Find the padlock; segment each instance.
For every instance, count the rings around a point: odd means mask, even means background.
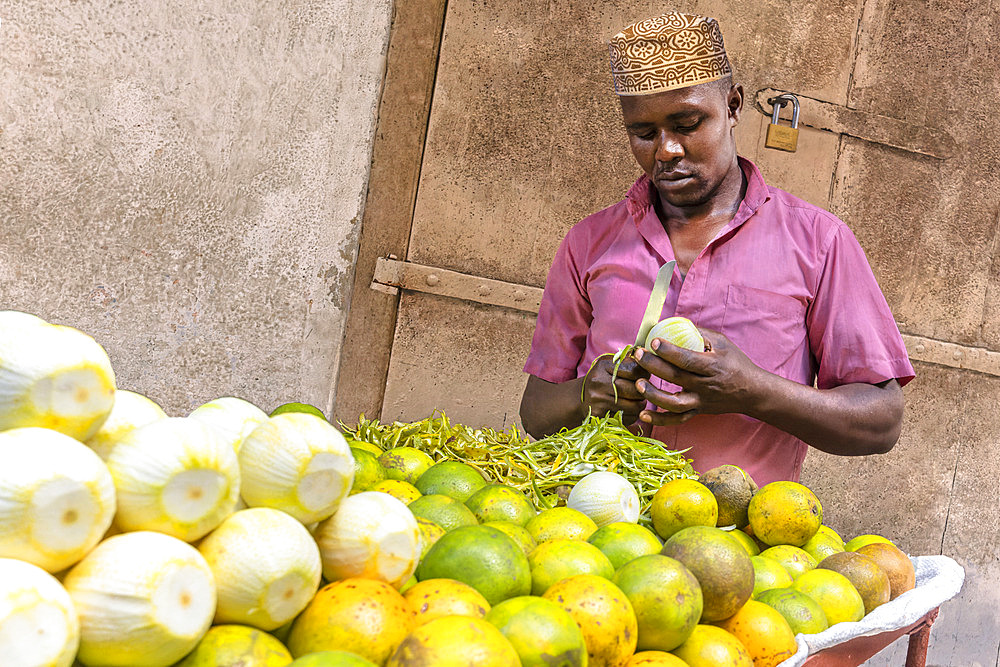
[[[765,147],[794,153],[797,149],[799,108],[799,101],[795,95],[786,93],[767,100],[773,107],[771,122],[767,127],[765,142]],[[791,126],[779,125],[779,114],[781,109],[790,102],[792,106],[792,113]]]

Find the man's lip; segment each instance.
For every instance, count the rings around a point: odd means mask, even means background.
[[[656,176],[657,180],[676,181],[683,180],[692,177],[692,174],[686,173],[681,173],[672,172],[668,173],[662,173]]]

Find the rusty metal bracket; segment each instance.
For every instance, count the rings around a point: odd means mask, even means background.
[[[378,290],[387,291],[394,288],[444,296],[536,313],[540,305],[542,292],[541,288],[501,281],[390,258],[378,258],[371,287]]]
[[[957,144],[953,137],[945,131],[936,128],[908,123],[898,119],[867,112],[796,94],[800,102],[800,126],[851,136],[864,140],[939,159],[947,159],[957,152]],[[764,115],[770,117],[772,112],[768,100],[787,92],[771,88],[765,88],[756,93],[755,107]]]
[[[542,288],[496,280],[450,270],[403,261],[391,257],[377,259],[372,289],[398,295],[399,289],[448,297],[509,308],[537,314],[543,292]],[[1000,377],[1000,352],[903,333],[902,336],[911,360]]]
[[[1000,376],[1000,352],[990,350],[983,348],[973,347],[911,335],[903,334],[903,338],[909,356],[911,360],[935,364],[964,370],[968,370],[994,376]]]

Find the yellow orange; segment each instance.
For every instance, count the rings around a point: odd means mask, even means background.
[[[392,586],[378,580],[353,578],[330,584],[321,589],[294,622],[288,637],[287,646],[295,658],[320,650],[346,650],[382,665],[395,650],[416,624],[415,612],[410,603]]]
[[[698,525],[715,527],[718,519],[718,504],[716,498],[706,486],[695,480],[685,478],[672,480],[663,485],[654,495],[651,502],[650,511],[653,527],[657,534],[665,540],[684,528]]]
[[[683,660],[691,667],[754,667],[753,660],[748,651],[736,637],[722,628],[711,625],[697,625],[687,640],[672,652]]]
[[[637,620],[632,606],[624,592],[604,577],[588,574],[582,574],[566,578],[548,588],[543,597],[558,604],[567,611],[582,631],[587,649],[589,667],[618,667],[624,664],[636,649],[638,630]]]
[[[440,579],[427,579],[412,586],[403,593],[404,598],[410,603],[416,613],[417,624],[421,625],[437,618],[454,615],[483,618],[491,607],[488,601],[477,591],[465,583],[450,579],[438,578]]]
[[[786,620],[778,611],[761,602],[750,600],[735,614],[717,624],[739,640],[748,651],[753,661],[754,667],[774,667],[795,653],[797,649],[794,633]]]

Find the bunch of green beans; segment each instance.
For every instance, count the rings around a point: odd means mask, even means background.
[[[560,505],[560,490],[566,491],[579,479],[593,471],[608,470],[621,474],[635,486],[641,502],[640,522],[648,523],[650,502],[657,490],[668,481],[680,478],[698,478],[689,461],[683,455],[685,451],[669,451],[659,441],[632,433],[624,426],[620,413],[604,417],[589,416],[581,425],[532,442],[514,426],[504,431],[485,428],[478,429],[451,422],[442,411],[417,422],[384,424],[361,417],[356,427],[340,426],[349,438],[374,444],[385,450],[402,446],[415,447],[437,460],[459,461],[476,468],[490,481],[510,486],[523,492],[542,510]]]

